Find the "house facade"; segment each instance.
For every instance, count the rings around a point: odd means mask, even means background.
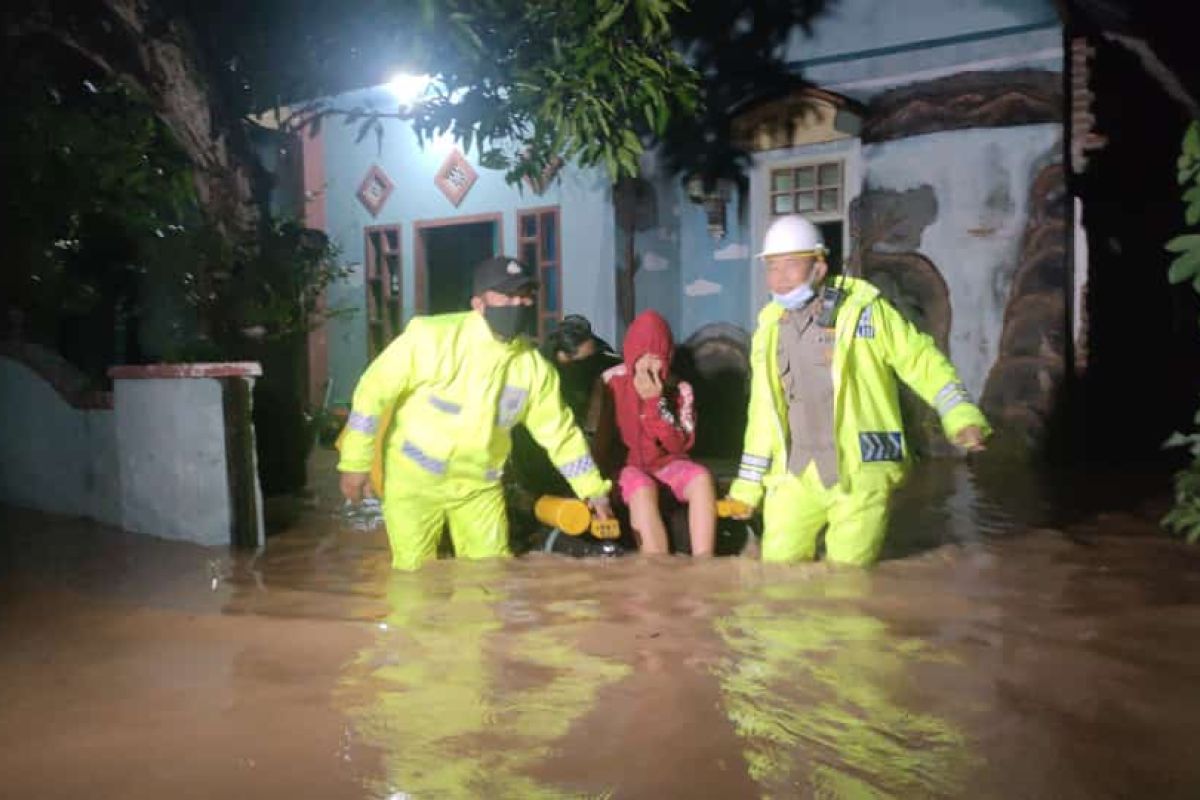
[[[908,0],[843,0],[816,21],[811,38],[797,32],[789,46],[789,59],[815,88],[741,109],[734,129],[755,156],[746,192],[723,186],[708,194],[660,171],[649,154],[631,214],[634,266],[633,311],[653,306],[671,322],[680,341],[713,323],[730,323],[750,332],[767,292],[754,251],[773,216],[799,211],[823,227],[839,270],[871,280],[951,355],[970,390],[995,417],[1038,439],[1054,411],[1067,370],[1084,275],[1073,264],[1074,217],[1065,189],[1063,27],[1050,0]],[[514,254],[538,265],[543,275],[542,325],[566,313],[585,314],[603,338],[619,342],[625,301],[618,277],[631,252],[605,174],[564,165],[542,187],[505,185],[502,174],[484,169],[449,142],[427,142],[423,150],[401,122],[392,122],[381,141],[355,142],[355,128],[331,124],[304,145],[304,169],[308,224],[326,229],[354,269],[353,278],[329,291],[329,304],[360,312],[331,321],[312,341],[313,390],[331,378],[333,402],[347,402],[366,363],[413,314],[466,307],[465,263],[496,251]],[[339,104],[389,103],[383,87],[341,98]]]

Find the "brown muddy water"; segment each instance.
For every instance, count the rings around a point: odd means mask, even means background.
[[[766,566],[745,556],[694,563],[684,558],[573,559],[540,554],[502,562],[438,562],[414,576],[389,572],[384,533],[357,531],[336,519],[330,487],[260,554],[235,555],[23,511],[0,508],[0,796],[14,798],[750,798],[755,797],[1200,798],[1200,551],[1158,536],[1142,513],[1111,514],[1053,529],[1065,501],[1029,480],[986,481],[962,464],[923,467],[893,525],[888,560],[872,571]],[[1084,481],[1069,490],[1103,498],[1108,485]]]

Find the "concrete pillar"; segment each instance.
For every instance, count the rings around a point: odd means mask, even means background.
[[[260,547],[264,542],[262,503],[256,469],[250,398],[253,379],[262,374],[258,363],[116,366],[108,372],[114,381],[114,407],[118,461],[121,478],[121,520],[125,529],[212,546]]]

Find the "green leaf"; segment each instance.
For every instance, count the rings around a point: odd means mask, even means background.
[[[669,107],[664,102],[656,104],[657,110],[656,127],[655,132],[660,135],[664,134],[668,127],[670,115]]]
[[[1183,254],[1173,261],[1168,272],[1168,279],[1171,284],[1177,284],[1182,283],[1192,278],[1200,272],[1200,248]]]
[[[1200,250],[1200,234],[1189,234],[1176,237],[1168,242],[1165,247],[1170,252],[1177,253]]]
[[[1184,446],[1191,444],[1191,437],[1180,432],[1175,432],[1163,443],[1162,447],[1166,449]]]
[[[1194,158],[1200,158],[1200,123],[1193,121],[1187,130],[1184,137],[1182,150],[1185,155]]]
[[[616,23],[621,18],[625,11],[626,3],[622,0],[617,0],[610,9],[606,12],[597,25],[594,32],[597,35],[604,33]]]

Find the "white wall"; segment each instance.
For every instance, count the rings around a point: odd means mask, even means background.
[[[137,532],[213,546],[230,546],[233,528],[233,511],[225,444],[226,426],[221,382],[214,378],[116,379],[112,410],[83,410],[73,407],[46,379],[16,358],[0,357],[0,503],[60,514],[86,517]],[[255,480],[258,541],[263,541],[262,496]]]
[[[110,410],[82,410],[74,408],[47,382],[29,367],[13,359],[0,357],[0,501],[8,504],[91,518],[115,525],[120,525],[119,475],[116,463],[114,416]]]
[[[208,545],[230,544],[231,515],[224,435],[225,427],[220,383],[212,379],[141,379],[115,381],[114,399],[120,476],[122,526],[129,530]]]

